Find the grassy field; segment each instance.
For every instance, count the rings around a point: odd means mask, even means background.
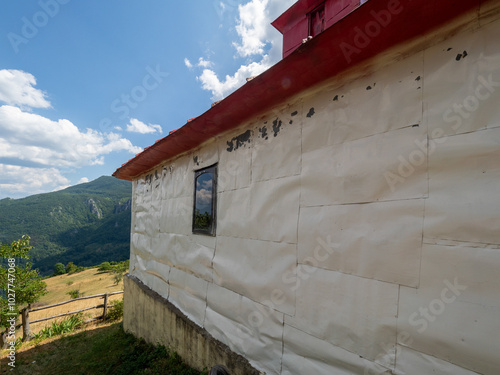
[[[78,273],[70,274],[66,274],[49,278],[44,280],[47,285],[48,294],[42,297],[40,301],[37,305],[48,305],[64,301],[70,298],[67,292],[74,289],[78,289],[86,296],[103,293],[123,290],[123,280],[117,286],[113,279],[113,273],[105,273],[97,270],[97,268],[93,268]]]
[[[201,373],[186,367],[175,353],[169,353],[164,347],[150,345],[123,331],[121,323],[110,323],[99,321],[85,325],[76,331],[40,341],[36,340],[24,343],[16,351],[15,368],[8,366],[7,351],[2,351],[0,357],[0,374],[33,375],[63,375],[112,374],[116,375],[145,374],[206,375],[206,371]],[[86,296],[123,290],[123,282],[115,284],[113,273],[100,272],[95,268],[78,273],[58,276],[46,279],[48,293],[32,308],[44,306],[69,300],[71,296],[67,294],[70,290],[77,289]],[[93,305],[102,304],[102,297],[74,302],[37,312],[30,313],[30,320],[77,310]],[[30,325],[34,334],[54,322],[64,320],[66,317]],[[85,318],[102,314],[102,308],[86,311]],[[111,304],[114,299],[121,300],[124,295],[120,294],[110,298]],[[16,337],[21,337],[21,332],[17,331]]]
[[[123,290],[123,281],[117,284],[115,283],[113,274],[99,271],[95,267],[78,273],[70,274],[66,274],[45,279],[49,293],[41,298],[39,302],[32,305],[32,308],[45,306],[65,301],[70,300],[69,291],[76,289],[80,291],[80,296],[88,296],[105,293],[109,293]],[[64,305],[30,313],[30,321],[74,311],[102,304],[103,297],[95,298],[72,302]],[[43,322],[36,323],[29,325],[33,334],[55,322],[60,321],[66,318],[61,318],[53,319]],[[87,319],[93,318],[102,315],[102,308],[85,311],[84,314]],[[110,296],[108,303],[113,305],[113,301],[123,299],[123,294]]]

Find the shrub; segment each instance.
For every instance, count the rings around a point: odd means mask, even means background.
[[[98,271],[105,272],[113,272],[117,273],[119,272],[123,273],[127,271],[129,267],[129,260],[125,261],[119,262],[114,261],[110,262],[105,262],[101,263],[98,267]]]
[[[122,281],[123,277],[123,273],[119,272],[115,272],[114,275],[114,279],[113,277],[115,284],[116,285],[117,285]]]
[[[65,283],[69,286],[71,285],[75,282],[73,280],[69,280]]]
[[[123,316],[123,300],[119,301],[116,301],[114,305],[109,308],[106,315],[106,319],[112,321],[118,320],[122,318]]]
[[[128,271],[129,267],[129,260],[127,260],[122,262],[121,262],[113,266],[113,268],[115,272],[119,272],[123,273],[127,271]]]
[[[108,262],[104,262],[100,264],[98,268],[98,271],[110,271],[112,268],[110,263]]]
[[[41,330],[39,333],[35,334],[35,339],[40,340],[52,337],[58,335],[71,332],[78,328],[83,322],[83,317],[82,313],[78,313],[58,323],[54,322],[52,325]]]
[[[66,273],[71,274],[76,272],[77,268],[77,267],[73,262],[69,262],[66,266]]]
[[[84,293],[80,293],[79,289],[73,289],[75,290],[71,290],[65,294],[71,295],[69,296],[73,299],[74,299],[78,298],[84,295],[82,294]]]
[[[56,263],[54,266],[54,274],[55,276],[64,274],[66,273],[66,269],[64,265],[65,264],[60,263]]]

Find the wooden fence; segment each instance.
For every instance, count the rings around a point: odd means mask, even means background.
[[[123,293],[123,290],[111,293],[106,293],[83,297],[81,297],[58,303],[31,309],[30,306],[22,310],[21,314],[22,318],[23,336],[23,341],[30,340],[33,336],[31,333],[30,324],[36,323],[65,316],[72,315],[89,310],[94,309],[102,308],[103,312],[102,316],[87,320],[85,323],[101,319],[105,320],[107,313],[107,309],[114,305],[108,305],[108,300],[109,296]],[[43,310],[79,301],[99,297],[104,298],[103,304],[93,306],[78,310],[65,313],[30,321],[29,317],[29,313]]]

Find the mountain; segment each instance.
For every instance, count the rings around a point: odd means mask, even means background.
[[[29,235],[34,248],[31,253],[34,265],[44,275],[51,274],[55,263],[59,262],[66,264],[71,261],[79,266],[88,266],[97,265],[105,261],[120,261],[128,259],[130,242],[131,198],[131,183],[108,176],[103,176],[93,181],[70,187],[60,191],[35,195],[20,199],[7,198],[0,200],[0,243],[9,243],[25,234]]]

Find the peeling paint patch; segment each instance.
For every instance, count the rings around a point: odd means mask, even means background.
[[[290,125],[293,124],[293,120],[290,120],[289,123]]]
[[[337,94],[333,99],[333,101],[338,101],[339,98]]]
[[[311,118],[315,113],[314,107],[311,107],[309,111],[306,116],[309,118]]]
[[[366,90],[371,90],[372,88],[370,85],[366,87]]]
[[[273,129],[274,137],[276,137],[279,132],[282,125],[282,121],[277,118],[277,119],[273,121]]]
[[[199,163],[198,156],[194,156],[193,159],[194,165],[195,163],[198,167],[199,165]]]
[[[456,59],[456,61],[460,61],[461,59],[466,57],[468,55],[467,51],[464,50],[463,53],[461,53],[457,54]]]
[[[415,124],[413,125],[411,126],[413,127],[419,127],[419,124]]]
[[[446,50],[449,51],[453,49],[450,47]]]
[[[297,115],[298,113],[298,111],[295,111],[291,113],[291,115],[292,117]]]
[[[252,130],[247,130],[246,132],[241,134],[236,137],[235,137],[231,139],[233,140],[226,142],[228,146],[227,151],[230,152],[236,150],[241,147],[246,143],[251,141]]]
[[[421,76],[420,75],[414,80],[419,81],[421,80]]]
[[[261,133],[261,137],[267,140],[268,138],[267,127],[263,126],[265,127],[259,128],[259,132]]]

